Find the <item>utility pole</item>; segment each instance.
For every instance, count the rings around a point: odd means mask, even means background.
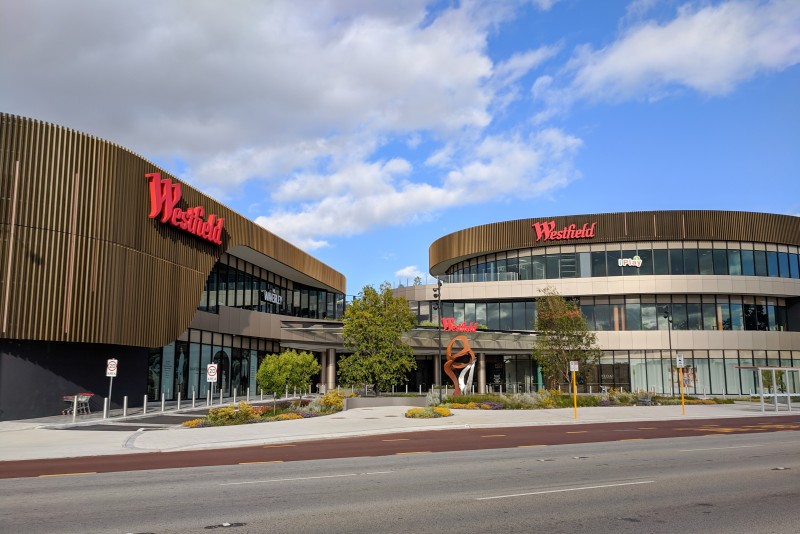
[[[672,378],[672,367],[673,357],[671,339],[671,333],[673,320],[671,314],[671,310],[669,306],[665,306],[663,310],[663,314],[664,318],[668,320],[668,333],[669,345],[670,367],[670,371],[671,393],[674,398],[675,393],[674,388],[674,381]]]
[[[439,403],[442,404],[442,381],[441,377],[442,373],[441,352],[442,346],[441,338],[442,334],[441,300],[441,293],[442,281],[437,278],[437,286],[433,288],[433,293],[436,300],[434,307],[437,311],[438,327],[438,343],[436,365],[437,386],[439,391]]]

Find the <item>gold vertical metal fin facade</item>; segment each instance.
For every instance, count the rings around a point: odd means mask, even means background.
[[[208,274],[219,257],[233,246],[245,246],[277,260],[334,291],[345,293],[345,276],[182,182],[182,201],[187,206],[204,205],[206,212],[225,218],[223,244],[218,246],[148,218],[150,200],[145,173],[158,172],[178,183],[173,176],[118,145],[64,127],[7,114],[0,114],[0,286],[0,295],[9,294],[6,330],[0,334],[1,338],[75,342],[88,342],[150,347],[168,344],[187,328],[195,314]],[[19,161],[19,186],[13,250],[9,245],[14,161]],[[71,273],[71,299],[66,297]]]
[[[688,210],[690,211],[645,211],[641,212],[592,214],[509,221],[467,228],[444,236],[433,242],[429,249],[429,264],[431,272],[434,276],[444,274],[450,266],[465,259],[506,250],[586,243],[610,243],[640,241],[664,241],[697,240],[736,241],[800,245],[800,218],[794,216],[749,212]],[[573,224],[579,228],[585,223],[598,222],[595,236],[589,241],[582,239],[568,239],[556,241],[536,241],[536,233],[532,226],[534,222],[555,221],[557,230]]]

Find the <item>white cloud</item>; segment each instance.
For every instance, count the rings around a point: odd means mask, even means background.
[[[587,45],[577,49],[562,76],[568,80],[564,86],[557,88],[550,77],[542,77],[534,84],[533,93],[545,102],[547,107],[538,116],[543,119],[561,111],[578,99],[613,101],[657,98],[677,87],[686,87],[708,95],[722,95],[731,91],[739,84],[758,74],[779,71],[800,62],[800,3],[795,0],[747,1],[742,0],[694,9],[688,5],[680,8],[675,18],[663,24],[648,20],[632,26],[615,42],[601,49],[594,49]],[[637,9],[651,8],[650,2],[638,2]]]
[[[405,279],[411,281],[413,284],[413,280],[418,277],[424,280],[427,276],[427,274],[419,270],[416,265],[410,265],[412,266],[407,266],[395,272],[395,277],[399,279]]]

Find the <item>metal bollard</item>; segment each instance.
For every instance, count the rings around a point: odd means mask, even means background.
[[[419,385],[419,395],[422,395],[422,387],[423,386]]]
[[[206,405],[207,407],[210,406],[211,400],[211,390],[207,388]]]
[[[108,417],[108,399],[104,397],[103,402],[103,419],[107,419]],[[73,422],[74,420],[74,416],[75,410],[73,410]]]
[[[161,398],[161,410],[162,412],[165,411],[165,395],[162,391]]]
[[[246,400],[248,404],[250,401],[250,389],[248,386],[247,391],[247,396]]]
[[[145,394],[143,398],[143,412],[142,410],[143,415],[147,413],[147,409],[148,395]]]
[[[123,398],[123,417],[127,417],[128,402],[128,398],[129,397],[125,396]]]
[[[221,387],[220,389],[220,406],[222,406],[223,400],[223,391]]]
[[[233,406],[236,406],[236,402],[237,388],[234,388],[233,392],[232,403]]]
[[[264,393],[263,395],[263,389],[260,389],[260,399],[263,403],[264,398],[263,397]]]
[[[408,394],[408,384],[406,384],[405,387],[405,393]]]
[[[181,391],[178,391],[177,400],[177,410],[180,410],[181,406]]]
[[[72,422],[74,423],[76,419],[78,397],[78,396],[78,394],[74,395],[73,403],[72,416]]]
[[[192,394],[192,408],[195,408],[196,397],[196,393],[193,387]]]

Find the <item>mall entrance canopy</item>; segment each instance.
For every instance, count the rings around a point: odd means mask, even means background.
[[[791,397],[800,397],[800,367],[762,366],[736,366],[741,369],[749,369],[757,372],[758,378],[758,388],[760,399],[762,412],[765,412],[765,398],[772,398],[776,412],[779,411],[779,397],[785,397],[788,409],[788,411],[792,412]],[[765,381],[767,391],[765,392]]]

